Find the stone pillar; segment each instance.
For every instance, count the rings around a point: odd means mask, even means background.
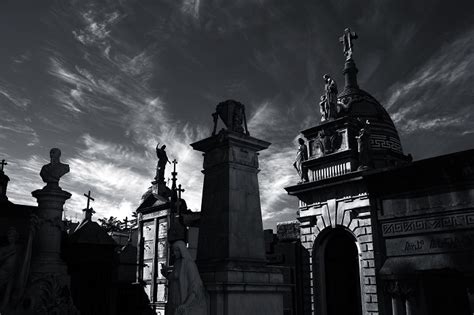
[[[412,297],[407,297],[405,301],[405,305],[406,315],[413,315],[415,314],[414,309],[413,302],[411,298]]]
[[[243,133],[223,130],[218,134],[192,144],[193,149],[204,152],[204,181],[197,258],[197,262],[203,282],[209,293],[210,315],[230,315],[245,314],[250,315],[283,314],[283,276],[277,268],[266,267],[265,251],[257,173],[258,173],[258,152],[268,147],[270,143],[252,137]]]
[[[71,194],[61,189],[50,189],[46,186],[44,189],[33,191],[32,195],[37,199],[38,205],[37,215],[40,223],[36,234],[34,247],[35,251],[32,258],[32,272],[47,272],[67,274],[67,270],[65,262],[60,257],[61,246],[62,220],[63,206],[66,200],[70,198]]]
[[[392,309],[392,315],[405,315],[404,308],[404,304],[402,300],[399,296],[396,295],[392,295],[391,297]]]

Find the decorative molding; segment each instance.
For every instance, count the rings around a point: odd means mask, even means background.
[[[456,214],[408,220],[403,220],[386,223],[382,223],[382,235],[385,237],[414,234],[426,232],[430,232],[447,230],[471,228],[474,226],[474,213],[464,213],[462,214]]]
[[[370,138],[371,149],[377,150],[382,149],[388,149],[393,150],[397,152],[402,153],[402,150],[400,142],[398,142],[388,139],[376,139]]]

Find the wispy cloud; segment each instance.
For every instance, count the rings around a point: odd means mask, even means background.
[[[109,36],[112,28],[114,24],[118,23],[123,16],[117,11],[107,12],[103,10],[97,10],[97,6],[94,6],[78,13],[85,27],[77,30],[73,30],[73,34],[77,40],[86,45],[106,44],[105,41]]]
[[[196,19],[199,19],[199,14],[200,4],[201,0],[183,0],[182,6],[181,7],[181,11],[186,14],[191,16]]]
[[[35,145],[39,143],[39,137],[36,131],[30,126],[31,122],[28,118],[19,119],[10,113],[12,112],[5,109],[0,108],[0,137],[6,141],[13,141],[17,142],[21,140],[25,145],[30,146]]]
[[[289,143],[281,142],[273,144],[266,150],[262,151],[259,157],[261,171],[259,175],[262,213],[263,220],[269,223],[274,223],[276,218],[286,220],[290,218],[294,218],[295,211],[284,211],[292,197],[288,196],[283,188],[292,185],[298,181],[298,176],[292,166],[296,153],[296,147],[293,146],[293,142],[289,141]],[[249,119],[249,130],[252,136],[265,140],[275,139],[286,133],[286,137],[294,132],[288,124],[288,117],[284,115],[274,103],[270,101],[266,101],[260,105]],[[298,135],[295,134],[291,139]]]
[[[387,108],[392,112],[392,116],[398,128],[402,133],[409,134],[421,130],[441,130],[447,127],[471,128],[467,122],[471,120],[471,111],[465,109],[471,107],[474,96],[473,90],[468,88],[467,82],[474,80],[474,44],[472,40],[474,36],[474,29],[471,29],[443,47],[411,76],[409,80],[397,83],[392,86],[385,102]],[[439,117],[441,111],[444,116]]]
[[[16,88],[12,87],[12,86],[7,84],[4,82],[0,81],[0,95],[1,95],[12,104],[18,107],[19,109],[26,110],[31,103],[31,100],[25,97],[24,96],[25,93],[23,93]],[[1,97],[0,100],[1,102]]]

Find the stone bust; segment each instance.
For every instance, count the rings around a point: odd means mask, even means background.
[[[60,162],[61,151],[57,148],[51,148],[50,153],[51,162],[43,166],[40,172],[40,176],[45,183],[47,183],[47,187],[59,187],[59,179],[64,175],[70,171],[69,166]]]

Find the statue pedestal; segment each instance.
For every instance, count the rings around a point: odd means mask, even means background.
[[[61,245],[61,234],[63,206],[66,200],[70,198],[71,194],[59,188],[51,189],[46,187],[31,193],[37,199],[38,205],[38,211],[36,214],[39,219],[39,227],[35,236],[34,252],[32,258],[31,272],[42,272],[67,274],[67,270],[66,265],[60,257]]]
[[[50,187],[49,185],[41,189],[31,193],[37,199],[38,207],[36,214],[39,219],[38,226],[34,241],[29,280],[25,299],[28,300],[29,310],[29,314],[79,314],[73,303],[70,293],[70,278],[67,272],[67,266],[60,256],[61,249],[62,227],[62,215],[64,202],[71,197],[70,193],[62,190],[59,186]]]
[[[265,252],[258,182],[258,152],[268,147],[270,143],[237,132],[221,131],[219,134],[192,144],[193,149],[204,152],[204,181],[197,258],[197,263],[204,284],[209,293],[210,315],[245,314],[251,315],[283,314],[283,277],[278,269],[266,267]]]

